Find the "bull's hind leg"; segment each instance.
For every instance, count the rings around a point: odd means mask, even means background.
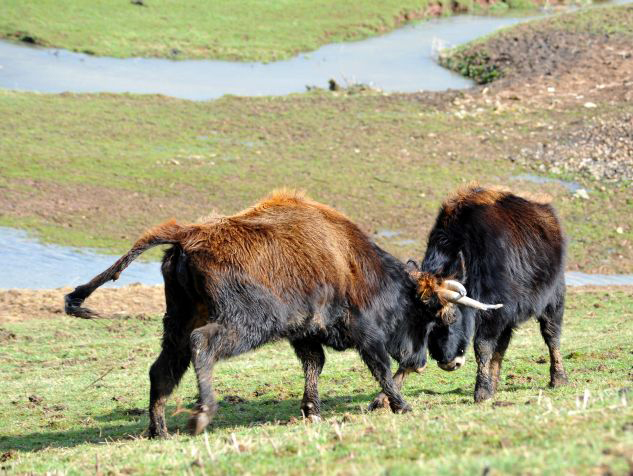
[[[150,394],[149,413],[150,417],[149,434],[150,438],[169,436],[165,420],[165,404],[167,399],[179,382],[187,369],[190,361],[190,354],[187,340],[180,341],[167,334],[163,341],[163,347],[159,356],[150,368]],[[166,315],[165,320],[170,319]]]
[[[325,356],[321,344],[304,340],[292,341],[292,346],[302,363],[305,376],[305,384],[304,393],[301,405],[301,410],[304,416],[314,422],[320,420],[320,400],[318,392],[318,379],[325,362]]]
[[[212,373],[215,362],[227,354],[223,341],[227,339],[224,327],[214,323],[210,323],[193,331],[190,336],[191,358],[196,374],[199,393],[199,398],[189,422],[189,431],[195,435],[201,433],[210,422],[217,410],[218,405],[215,399],[212,387]]]
[[[562,328],[564,309],[564,299],[561,298],[559,302],[553,305],[549,305],[538,319],[542,336],[549,350],[550,358],[550,387],[557,387],[568,383],[568,379],[563,364],[562,357],[560,351],[560,339]]]
[[[150,438],[168,436],[165,420],[165,404],[167,399],[179,382],[187,369],[190,361],[190,352],[188,334],[185,329],[192,317],[192,311],[191,300],[178,281],[179,264],[185,259],[179,249],[173,248],[166,252],[162,267],[165,284],[166,312],[163,321],[163,336],[161,353],[150,369],[150,392],[149,413],[150,417],[149,432]],[[184,267],[180,265],[180,273],[185,272]]]
[[[264,326],[260,327],[253,325],[247,327],[243,325],[251,314],[233,314],[235,326],[231,327],[227,325],[216,323],[210,323],[194,330],[190,335],[191,358],[196,374],[199,393],[199,398],[193,413],[189,421],[189,430],[193,435],[201,433],[210,422],[218,407],[212,388],[212,374],[215,363],[221,359],[241,354],[259,346],[268,341],[272,330]]]

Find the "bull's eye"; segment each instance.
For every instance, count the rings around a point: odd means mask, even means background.
[[[460,348],[458,352],[458,355],[464,355],[465,351],[465,349],[461,348]]]

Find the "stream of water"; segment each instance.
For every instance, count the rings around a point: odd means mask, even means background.
[[[0,249],[0,289],[45,289],[74,286],[84,283],[110,266],[118,257],[110,255],[105,255],[89,249],[69,247],[42,243],[28,236],[26,232],[0,226],[0,241],[3,245]],[[163,283],[160,271],[160,264],[156,262],[145,262],[137,260],[130,265],[116,282],[106,284],[106,286],[117,287],[137,282],[150,285]],[[566,277],[568,285],[577,286],[590,284],[603,286],[616,285],[633,285],[633,275],[594,275],[576,272],[567,272]],[[398,236],[400,232],[391,232],[394,236]]]
[[[527,19],[519,18],[460,15],[411,24],[390,33],[360,41],[326,45],[313,52],[301,54],[289,60],[269,63],[245,63],[211,60],[177,60],[142,58],[130,58],[124,59],[92,56],[65,50],[35,47],[0,40],[0,88],[47,93],[73,92],[156,93],[193,100],[206,100],[229,94],[246,96],[279,95],[305,91],[306,86],[326,87],[331,77],[342,85],[362,83],[387,91],[410,92],[421,90],[433,91],[466,88],[472,85],[471,81],[440,66],[435,60],[438,49],[463,43]]]

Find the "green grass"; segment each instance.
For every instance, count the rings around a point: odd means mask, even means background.
[[[495,474],[594,474],[598,471],[624,475],[633,461],[633,415],[631,387],[633,356],[630,341],[633,330],[633,299],[630,293],[614,291],[594,293],[573,293],[569,295],[562,349],[571,385],[548,390],[547,352],[534,322],[526,323],[517,333],[509,348],[496,405],[472,403],[475,368],[471,350],[464,369],[449,374],[432,365],[421,375],[409,378],[403,393],[415,410],[409,415],[393,415],[385,410],[369,415],[364,410],[379,389],[355,352],[329,352],[320,385],[324,422],[306,425],[298,415],[304,380],[300,367],[287,342],[277,343],[217,365],[214,380],[221,408],[208,434],[208,447],[203,436],[192,438],[178,432],[186,426],[187,412],[171,416],[179,408],[190,408],[196,396],[193,373],[189,371],[168,405],[168,424],[174,436],[166,441],[149,441],[142,435],[147,426],[148,369],[159,350],[160,318],[87,321],[65,317],[0,324],[3,336],[13,332],[15,338],[5,340],[0,348],[0,377],[3,383],[0,405],[0,466],[12,473],[59,471],[78,475],[97,470],[112,474],[192,472],[198,474],[473,474],[488,468]],[[232,394],[245,400],[233,405],[223,398]],[[31,395],[42,397],[40,402],[28,401]]]
[[[427,0],[367,0],[360,2],[344,2],[329,0],[228,1],[224,0],[185,2],[165,0],[145,0],[146,7],[134,5],[128,0],[74,0],[25,2],[17,0],[3,0],[0,18],[0,37],[34,41],[40,44],[100,55],[119,57],[213,58],[246,61],[269,61],[287,58],[299,53],[314,50],[326,43],[361,39],[388,31],[411,19],[424,17],[431,2]],[[458,0],[459,6],[473,10],[481,10],[473,0]],[[525,7],[527,2],[519,2],[515,7]],[[442,0],[440,4],[446,3],[449,12],[450,4]]]
[[[0,224],[34,230],[46,241],[82,246],[94,246],[115,254],[126,250],[143,229],[174,216],[183,221],[193,221],[212,212],[235,213],[280,186],[303,188],[316,199],[342,210],[370,233],[385,229],[401,232],[397,237],[378,241],[401,258],[422,255],[425,238],[441,201],[457,187],[472,180],[552,195],[571,239],[569,265],[573,268],[626,272],[632,261],[633,227],[628,226],[633,208],[626,185],[599,190],[600,185],[575,176],[591,190],[591,201],[576,200],[561,185],[539,185],[511,180],[526,170],[509,159],[522,149],[548,140],[549,123],[563,130],[567,124],[589,121],[598,114],[619,114],[632,109],[630,105],[603,105],[591,111],[580,106],[559,112],[548,107],[528,109],[519,106],[499,111],[492,105],[465,106],[443,99],[438,105],[425,96],[368,94],[349,95],[320,92],[272,98],[246,98],[228,97],[212,102],[192,102],[156,96],[114,95],[42,95],[0,91],[0,158]],[[616,234],[616,227],[624,225],[624,235]]]

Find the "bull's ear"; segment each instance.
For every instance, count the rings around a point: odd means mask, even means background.
[[[455,311],[455,305],[446,299],[445,292],[447,290],[445,280],[430,273],[417,271],[417,277],[418,293],[420,298],[429,311],[438,319],[445,324],[450,324],[454,322],[456,318]]]
[[[419,266],[417,262],[415,260],[409,259],[406,264],[405,267],[407,271],[411,274],[414,272],[419,271]]]

